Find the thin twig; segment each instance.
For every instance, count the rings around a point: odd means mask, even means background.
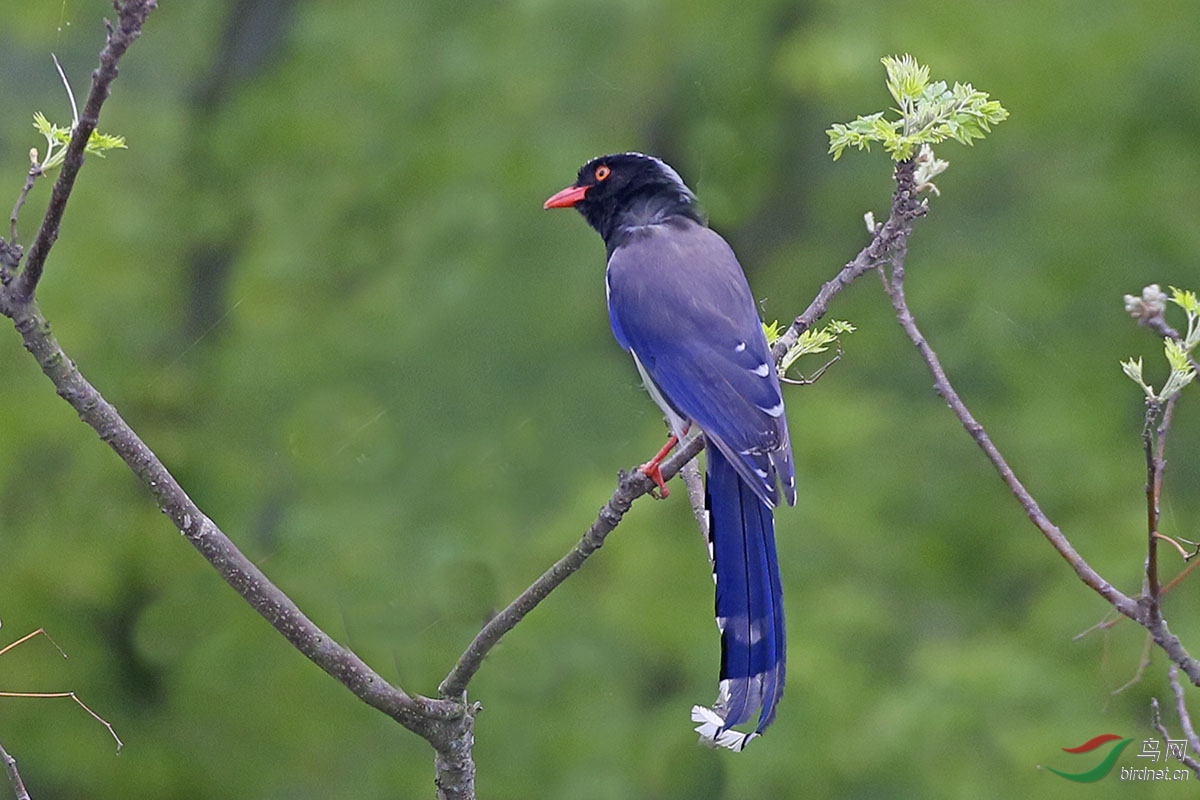
[[[0,697],[19,698],[50,698],[69,697],[85,711],[104,726],[116,742],[118,754],[124,745],[114,728],[108,721],[100,716],[85,703],[73,691],[48,693],[42,692],[20,692],[0,691]],[[49,635],[43,628],[38,628],[0,649],[1,656],[40,634],[56,649],[63,658],[67,659],[67,654]]]
[[[1146,500],[1147,506],[1147,529],[1148,533],[1144,588],[1149,614],[1152,620],[1158,619],[1161,614],[1160,606],[1162,593],[1159,574],[1158,541],[1163,538],[1159,532],[1161,517],[1160,508],[1166,464],[1166,446],[1178,394],[1163,403],[1147,401],[1146,418],[1143,434],[1147,471]],[[1186,559],[1186,555],[1180,546],[1172,540],[1166,539],[1175,545]]]
[[[1176,700],[1176,709],[1184,735],[1188,741],[1191,751],[1200,755],[1200,739],[1193,725],[1189,710],[1187,706],[1183,687],[1179,679],[1179,671],[1177,665],[1171,664],[1168,670],[1168,680]],[[1195,772],[1198,767],[1190,764]],[[1200,771],[1196,775],[1200,778]]]
[[[30,796],[27,791],[22,779],[18,771],[16,759],[13,757],[0,744],[0,762],[2,762],[6,773],[15,793],[16,800],[30,800]]]
[[[78,125],[79,119],[79,113],[74,93],[62,67],[56,55],[52,53],[52,59],[68,97],[72,112],[72,127]]]
[[[783,374],[780,375],[781,382],[791,385],[802,386],[809,386],[814,384],[825,375],[834,364],[841,360],[844,355],[840,343],[837,347],[835,355],[827,361],[807,377],[802,375],[800,378],[791,378]]]
[[[1092,568],[1061,531],[1048,517],[1008,464],[983,427],[973,416],[949,380],[936,353],[921,332],[907,304],[904,288],[904,247],[894,247],[891,252],[891,275],[880,271],[885,290],[891,299],[898,322],[917,349],[934,379],[935,389],[942,397],[970,436],[984,453],[1032,522],[1083,582],[1107,601],[1114,609],[1145,627],[1171,660],[1183,669],[1193,683],[1200,685],[1200,663],[1191,656],[1160,615],[1150,615],[1145,599],[1136,600],[1119,591]]]
[[[1143,593],[1147,603],[1147,610],[1153,620],[1161,614],[1159,606],[1160,590],[1158,572],[1158,551],[1159,499],[1162,482],[1162,449],[1167,428],[1159,425],[1160,418],[1166,418],[1164,407],[1157,402],[1147,400],[1142,437],[1147,476],[1145,488],[1147,523],[1147,546],[1144,570]]]
[[[1179,585],[1190,573],[1200,566],[1200,560],[1195,559],[1196,553],[1186,553],[1175,539],[1159,534],[1159,538],[1168,541],[1179,550],[1185,561],[1190,562],[1175,577],[1161,587],[1160,594],[1160,601]],[[1096,630],[1108,630],[1131,618],[1118,613],[1105,616],[1106,618],[1075,635],[1072,640],[1079,640]]]
[[[1161,720],[1161,711],[1157,697],[1151,697],[1152,726],[1159,734],[1165,743],[1173,742],[1173,738]],[[1183,751],[1177,756],[1178,760],[1191,769],[1193,773],[1200,777],[1200,762]]]
[[[1193,555],[1188,553],[1184,547],[1176,539],[1156,531],[1152,535],[1158,540],[1163,541],[1173,546],[1185,562],[1189,560]],[[1160,599],[1166,590],[1164,586],[1160,592]]]
[[[1194,570],[1200,566],[1200,560],[1194,560],[1196,553],[1185,555],[1185,560],[1191,561],[1173,579],[1163,586],[1161,594],[1165,595],[1178,585]]]
[[[903,162],[897,166],[895,175],[897,186],[893,196],[891,211],[888,218],[883,224],[875,226],[872,240],[830,280],[824,284],[810,304],[772,346],[772,351],[777,363],[798,340],[800,335],[825,315],[832,300],[855,280],[871,270],[878,268],[895,248],[905,246],[911,231],[912,220],[924,213],[925,205],[918,197],[913,178],[913,162]]]
[[[107,44],[100,53],[99,64],[93,74],[92,87],[72,133],[61,170],[51,192],[51,197],[40,227],[29,251],[25,267],[15,278],[16,296],[27,300],[32,298],[43,272],[46,258],[58,236],[66,205],[83,162],[85,149],[98,122],[101,109],[109,95],[111,86],[118,73],[118,63],[128,48],[139,37],[143,25],[150,12],[156,8],[156,0],[125,0],[114,5],[118,15],[117,26],[108,25]]]
[[[107,729],[117,744],[118,754],[125,745],[117,734],[113,725],[94,711],[77,696],[74,691],[58,692],[18,692],[0,691],[0,697],[11,698],[30,698],[35,699],[70,698],[86,712]]]
[[[1123,693],[1128,689],[1138,684],[1142,681],[1146,669],[1152,663],[1151,658],[1152,647],[1154,643],[1152,638],[1148,633],[1144,638],[1144,645],[1139,660],[1138,664],[1132,677],[1124,684],[1110,691],[1110,696],[1117,696]]]
[[[1084,582],[1122,613],[1137,619],[1137,603],[1104,580],[1073,547],[1069,541],[1049,519],[992,442],[983,427],[972,415],[950,382],[936,353],[920,331],[907,304],[904,288],[904,272],[902,258],[893,263],[892,275],[884,278],[885,288],[891,299],[899,323],[916,347],[934,378],[936,391],[942,396],[968,433],[985,454],[1035,525]]]
[[[41,167],[38,163],[37,158],[32,153],[31,158],[32,164],[27,174],[26,181],[16,201],[10,214],[9,243],[15,246],[18,240],[18,222],[20,213],[38,177],[44,174]],[[0,274],[6,284],[10,277],[7,273],[9,265],[5,264],[5,272]]]
[[[38,628],[0,649],[0,657],[6,653],[38,635],[42,635],[46,640],[50,642],[64,659],[68,658],[64,650],[55,642],[43,628]]]

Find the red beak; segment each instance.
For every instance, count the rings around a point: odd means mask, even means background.
[[[583,200],[589,187],[585,186],[570,186],[558,192],[545,201],[543,209],[560,208],[566,208],[573,207],[582,200]]]

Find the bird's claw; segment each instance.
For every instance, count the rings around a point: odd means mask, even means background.
[[[650,491],[651,496],[659,500],[668,498],[670,493],[665,484],[660,465],[655,459],[642,465],[639,469],[640,472],[651,480],[656,485]]]

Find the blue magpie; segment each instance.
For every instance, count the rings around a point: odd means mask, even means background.
[[[739,751],[773,721],[784,686],[786,638],[781,586],[774,537],[773,509],[782,493],[790,505],[796,498],[794,471],[780,383],[751,291],[733,251],[721,236],[708,228],[694,195],[674,169],[653,156],[624,152],[594,159],[582,167],[574,184],[548,198],[544,208],[575,207],[604,240],[607,252],[606,286],[611,327],[620,346],[631,353],[648,392],[664,412],[675,438],[703,434],[707,453],[706,486],[710,552],[716,589],[716,615],[722,647],[718,698],[712,708],[694,706],[691,714],[703,741]],[[666,449],[642,468],[665,491],[657,465]],[[734,730],[758,713],[753,732]]]

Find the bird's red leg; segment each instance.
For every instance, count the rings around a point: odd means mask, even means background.
[[[670,493],[666,486],[661,471],[661,463],[679,442],[679,437],[672,433],[664,445],[652,459],[639,467],[639,471],[653,481],[657,488],[657,493],[652,489],[651,494],[658,499],[666,499]],[[691,424],[685,426],[683,432],[685,436]]]

